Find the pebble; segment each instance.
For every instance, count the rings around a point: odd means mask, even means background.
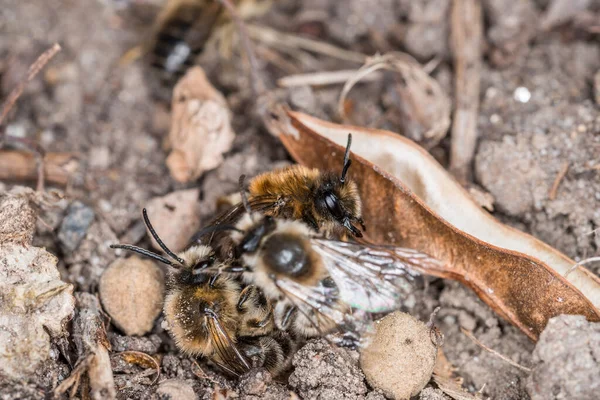
[[[99,293],[104,308],[111,318],[111,322],[127,335],[144,335],[152,329],[154,321],[161,312],[164,296],[164,275],[161,269],[152,261],[133,256],[126,259],[121,258],[114,261],[103,274],[99,283]]]
[[[169,379],[160,383],[156,391],[159,399],[170,400],[193,400],[198,399],[191,385],[185,381],[180,379]]]
[[[58,238],[62,248],[66,252],[72,252],[76,250],[85,236],[95,217],[94,211],[89,207],[79,201],[75,201],[67,208],[67,213],[61,224],[58,234]]]

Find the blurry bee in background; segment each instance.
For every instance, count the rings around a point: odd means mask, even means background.
[[[230,232],[242,265],[246,268],[241,274],[242,281],[259,287],[268,298],[275,303],[274,315],[276,327],[302,337],[322,336],[337,327],[344,331],[356,333],[358,338],[371,329],[370,323],[358,320],[352,314],[353,307],[369,313],[390,311],[400,308],[407,295],[411,293],[420,278],[419,268],[440,263],[435,259],[416,250],[342,241],[315,236],[314,231],[301,221],[289,220],[254,213],[244,215],[236,225],[237,230]]]
[[[300,221],[325,237],[345,238],[348,233],[355,237],[362,237],[362,231],[354,225],[358,224],[365,231],[364,223],[361,217],[361,202],[356,183],[347,177],[351,162],[350,157],[351,137],[349,133],[341,172],[338,176],[332,172],[324,172],[297,165],[258,175],[250,181],[246,204],[241,202],[219,216],[213,221],[213,225],[232,224],[239,220],[248,209],[273,217]],[[243,186],[244,175],[240,179],[240,186]],[[219,238],[216,242],[224,243],[223,239]],[[242,187],[243,197],[245,193]]]
[[[145,45],[149,63],[153,71],[153,79],[158,81],[153,83],[155,95],[164,100],[170,100],[172,88],[191,66],[195,65],[197,57],[202,53],[210,41],[217,35],[223,42],[232,42],[223,38],[225,34],[222,28],[230,21],[230,16],[218,0],[167,0],[154,23],[150,40]],[[242,18],[249,18],[263,14],[270,8],[271,0],[232,0]]]
[[[169,98],[171,90],[176,83],[194,63],[195,58],[202,52],[206,43],[222,15],[224,8],[215,0],[168,0],[156,20],[153,30],[152,38],[148,45],[148,52],[149,62],[154,72],[153,76],[158,80],[156,94],[162,98]]]
[[[256,286],[250,285],[243,287],[233,274],[239,272],[239,268],[217,259],[210,246],[200,245],[193,246],[177,254],[168,249],[155,232],[144,208],[143,213],[144,221],[153,237],[169,258],[132,245],[111,245],[111,247],[129,250],[146,256],[175,268],[175,272],[170,274],[164,308],[164,314],[177,347],[183,352],[192,356],[205,356],[225,371],[238,376],[255,367],[265,367],[274,377],[288,367],[297,344],[294,336],[276,329],[272,311],[273,307],[271,303]]]

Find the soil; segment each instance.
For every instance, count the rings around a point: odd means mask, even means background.
[[[239,174],[253,175],[292,162],[282,145],[264,129],[253,111],[254,99],[246,66],[235,44],[231,53],[208,46],[198,60],[214,87],[224,94],[233,116],[234,143],[221,165],[189,183],[175,182],[166,167],[169,106],[157,89],[156,74],[145,60],[125,61],[124,54],[146,40],[163,0],[49,0],[43,1],[3,0],[0,14],[0,98],[4,98],[25,73],[32,60],[56,41],[63,49],[27,88],[7,120],[6,135],[34,139],[48,152],[73,152],[80,156],[80,166],[66,187],[59,187],[65,199],[49,212],[41,212],[33,243],[58,256],[62,279],[75,285],[75,291],[97,293],[100,276],[117,256],[107,244],[125,242],[152,248],[140,218],[141,210],[154,198],[185,189],[198,189],[195,209],[203,225],[215,214],[218,198],[237,191]],[[482,74],[478,126],[479,137],[470,185],[479,187],[493,195],[496,218],[538,237],[576,260],[600,255],[600,107],[600,40],[583,22],[567,22],[548,32],[508,24],[510,8],[485,0],[487,46]],[[224,377],[203,360],[198,362],[178,353],[159,316],[151,332],[143,337],[127,336],[112,324],[107,326],[112,355],[129,349],[150,354],[161,362],[159,382],[144,368],[112,362],[119,399],[194,397],[200,398],[289,399],[292,392],[301,398],[383,399],[384,395],[368,386],[358,366],[336,358],[326,341],[310,341],[294,358],[295,371],[287,378],[276,382],[255,371],[237,382]],[[407,51],[422,62],[436,57],[438,64],[432,74],[452,97],[452,63],[448,44],[449,16],[440,1],[349,0],[345,2],[279,0],[252,24],[305,36],[366,54],[396,50]],[[431,279],[425,290],[413,293],[404,310],[426,322],[435,307],[441,306],[436,325],[446,335],[443,350],[467,390],[492,399],[528,399],[528,374],[480,348],[461,332],[461,327],[472,331],[481,342],[523,366],[530,367],[544,358],[526,336],[493,313],[473,292],[452,281]],[[385,74],[380,80],[355,86],[348,96],[347,106],[353,124],[403,131],[387,99],[393,76]],[[291,51],[292,63],[286,54],[261,43],[258,56],[269,86],[290,73],[359,68],[354,61]],[[17,382],[0,382],[0,399],[43,398],[68,376],[71,369],[58,340],[52,344],[48,361],[31,377]],[[317,87],[298,87],[281,91],[292,107],[335,122],[341,85]],[[542,15],[551,1],[522,1],[515,18],[534,23],[530,15]],[[450,136],[430,150],[444,165],[448,160]],[[424,399],[447,398],[431,383],[419,396]],[[566,164],[568,168],[553,197],[550,193],[557,175]],[[0,190],[7,191],[15,184],[35,186],[35,182],[0,182]],[[592,2],[584,13],[600,13],[599,2]],[[599,263],[588,267],[600,275]],[[560,377],[563,372],[557,367],[552,373]],[[317,368],[315,357],[324,357]]]

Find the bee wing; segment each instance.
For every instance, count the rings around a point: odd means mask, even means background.
[[[441,265],[440,261],[430,256],[412,249],[373,245],[365,243],[347,242],[318,238],[311,238],[312,248],[321,256],[324,263],[331,276],[338,286],[342,300],[352,307],[369,312],[384,312],[396,309],[402,305],[402,301],[414,290],[415,285],[422,280],[418,270],[420,266],[425,266],[430,264]]]
[[[247,360],[239,350],[231,338],[222,326],[216,314],[208,316],[208,323],[207,323],[216,354],[213,358],[214,362],[227,371],[236,375],[240,375],[246,372],[251,368]]]

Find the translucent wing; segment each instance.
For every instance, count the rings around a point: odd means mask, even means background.
[[[386,312],[399,308],[404,300],[412,291],[417,283],[421,281],[419,266],[440,266],[440,261],[430,256],[412,249],[340,241],[317,238],[311,239],[313,249],[321,256],[326,267],[339,289],[341,299],[351,307],[370,312]]]
[[[206,316],[208,317],[207,323],[211,337],[215,350],[212,360],[223,369],[235,375],[241,375],[250,370],[251,367],[245,357],[241,354],[236,345],[224,329],[221,324],[217,315],[213,312]]]

